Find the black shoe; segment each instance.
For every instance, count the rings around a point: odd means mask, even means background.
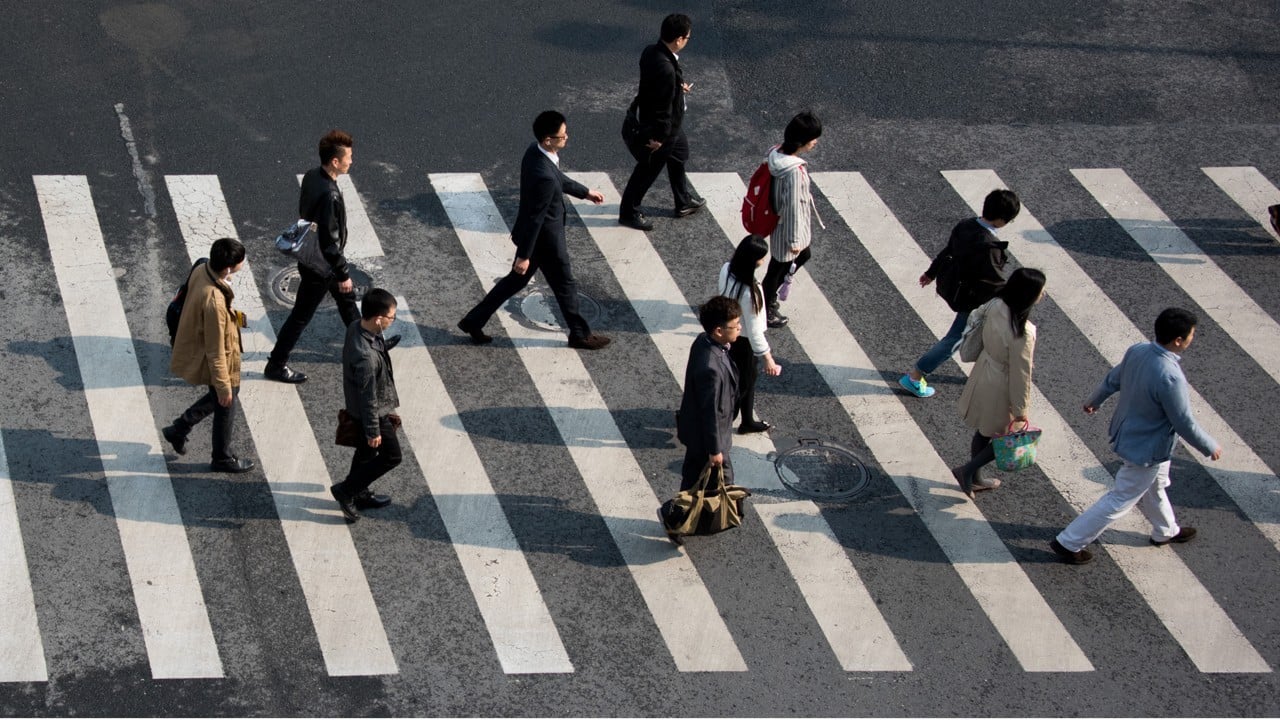
[[[1277,234],[1280,235],[1280,204],[1272,205],[1267,208],[1271,225]]]
[[[705,206],[706,200],[700,197],[693,197],[688,205],[675,207],[675,216],[678,218],[686,217],[695,213]]]
[[[353,502],[355,506],[360,509],[374,509],[384,507],[391,504],[392,500],[390,496],[374,494],[371,490],[366,490],[354,497]]]
[[[569,337],[568,344],[570,348],[592,350],[602,349],[611,342],[611,338],[594,333],[582,338]]]
[[[331,486],[330,490],[332,495],[337,502],[345,520],[349,523],[355,523],[360,517],[352,498],[349,497],[343,493],[335,486]]]
[[[457,327],[470,336],[472,342],[477,345],[490,343],[494,338],[484,333],[482,329],[478,328],[472,328],[466,325],[464,321],[459,321]]]
[[[1172,543],[1187,543],[1197,535],[1197,530],[1193,527],[1182,527],[1176,536],[1163,541],[1158,541],[1151,538],[1150,543],[1155,546],[1163,546]]]
[[[181,434],[175,425],[171,425],[162,429],[162,435],[172,446],[175,452],[179,455],[184,455],[186,451],[185,445],[187,438],[186,434]]]
[[[264,369],[263,376],[267,379],[285,383],[294,384],[305,382],[308,379],[305,373],[298,372],[293,370],[286,365],[276,365],[268,363]]]
[[[745,421],[738,427],[738,434],[747,434],[764,432],[769,430],[773,426],[769,423],[761,420],[753,420],[749,421]]]
[[[767,327],[772,328],[780,328],[788,324],[789,318],[786,316],[779,314],[767,314]]]
[[[236,458],[213,461],[211,464],[211,470],[216,472],[231,473],[236,474],[249,472],[255,468],[255,464],[252,460]]]
[[[639,212],[632,216],[619,216],[619,224],[639,230],[645,231],[649,231],[655,228],[653,224],[646,216]]]
[[[671,543],[677,547],[683,546],[683,539],[678,535],[670,531],[667,526],[661,507],[659,507],[657,511],[659,522]]]
[[[397,346],[402,341],[402,336],[398,334],[384,339],[385,348],[388,351]]]
[[[1050,547],[1055,554],[1066,563],[1076,565],[1082,565],[1092,561],[1093,556],[1090,551],[1083,549],[1073,552],[1068,550],[1058,542],[1055,537],[1050,543]]]

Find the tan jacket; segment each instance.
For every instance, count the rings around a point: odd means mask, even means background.
[[[959,409],[966,425],[989,437],[1005,434],[1009,423],[1015,417],[1027,415],[1029,410],[1036,327],[1028,320],[1025,335],[1020,338],[1015,337],[1010,322],[1009,308],[1001,299],[990,301],[982,326],[983,349],[976,362],[959,400]]]
[[[235,295],[229,285],[216,278],[206,262],[193,270],[188,283],[188,292],[179,323],[173,348],[170,371],[193,385],[210,385],[221,395],[240,385],[241,357],[242,348],[239,325],[230,304]]]

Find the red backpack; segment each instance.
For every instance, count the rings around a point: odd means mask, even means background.
[[[742,204],[741,212],[744,229],[749,233],[765,236],[770,236],[777,226],[779,219],[772,202],[772,176],[767,161],[760,164],[749,180],[747,192]]]

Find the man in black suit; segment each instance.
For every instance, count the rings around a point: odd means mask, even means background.
[[[560,171],[558,152],[566,146],[567,128],[564,115],[551,109],[539,114],[532,125],[536,142],[530,145],[522,160],[520,202],[517,218],[512,233],[512,240],[516,247],[516,255],[512,268],[457,325],[477,344],[491,343],[492,337],[483,332],[483,327],[498,308],[527,285],[535,270],[540,269],[554,293],[568,328],[568,345],[574,348],[596,350],[609,344],[610,338],[592,333],[578,309],[577,283],[572,273],[565,240],[565,207],[564,194],[602,204],[605,196],[567,177]]]
[[[628,117],[623,127],[623,136],[629,151],[637,162],[624,191],[620,207],[619,224],[642,230],[652,230],[653,224],[638,210],[643,198],[665,166],[671,184],[676,217],[686,217],[705,205],[705,200],[693,194],[688,184],[685,168],[689,155],[688,143],[682,126],[686,103],[684,96],[693,85],[684,81],[678,57],[690,38],[692,23],[688,15],[672,14],[663,19],[659,42],[645,48],[640,59],[640,77],[638,93],[628,111]]]
[[[279,333],[264,370],[264,376],[268,379],[289,383],[301,383],[307,379],[306,374],[289,368],[287,364],[291,351],[327,293],[335,299],[344,326],[348,326],[360,317],[344,251],[348,235],[344,201],[336,178],[350,171],[353,160],[353,141],[349,133],[333,129],[320,140],[318,150],[321,166],[312,169],[305,174],[301,183],[299,201],[299,218],[316,223],[320,249],[332,269],[328,276],[321,276],[301,263],[298,264],[299,281],[294,306]]]

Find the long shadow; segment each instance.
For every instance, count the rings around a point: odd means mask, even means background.
[[[1149,227],[1161,227],[1181,230],[1196,241],[1201,247],[1211,249],[1214,255],[1266,258],[1280,256],[1280,245],[1260,230],[1256,223],[1222,219],[1187,219],[1165,223],[1143,223]],[[1110,259],[1137,262],[1149,262],[1149,256],[1115,220],[1108,218],[1065,220],[1045,228],[1048,235],[1061,246],[1071,251]],[[1200,257],[1171,258],[1167,251],[1162,256],[1163,261],[1196,264],[1204,263]],[[1026,233],[1027,240],[1034,244],[1039,242],[1048,243],[1051,239],[1038,232]]]
[[[618,447],[620,442],[604,435],[612,435],[611,428],[628,428],[629,448],[672,448],[673,417],[671,408],[641,408],[615,411],[539,406],[535,407],[493,407],[460,412],[443,420],[449,428],[517,444],[526,444],[583,447]],[[587,415],[587,420],[579,425],[586,432],[574,438],[563,438],[559,432],[548,432],[554,425],[552,416],[557,413],[570,413],[578,416]]]

